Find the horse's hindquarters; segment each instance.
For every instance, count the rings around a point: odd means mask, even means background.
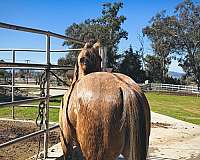
[[[108,83],[104,84],[106,81],[101,81],[96,84],[87,83],[84,81],[78,84],[77,91],[78,95],[76,95],[78,103],[76,110],[77,110],[77,114],[76,127],[77,137],[82,151],[87,160],[95,160],[95,158],[99,160],[107,159],[114,160],[122,151],[124,145],[125,137],[125,130],[123,126],[121,121],[123,113],[123,105],[120,88],[116,86],[116,82],[114,88],[112,83]],[[106,88],[102,87],[106,85]]]
[[[94,73],[83,77],[75,86],[71,95],[67,112],[69,117],[70,122],[76,130],[72,136],[73,139],[77,140],[77,144],[81,150],[85,159],[90,160],[106,160],[104,159],[114,160],[120,153],[124,153],[125,156],[134,159],[144,159],[147,149],[149,134],[150,121],[149,112],[149,107],[144,96],[136,83],[135,83],[129,78],[123,75],[115,75],[107,73],[102,73]],[[63,121],[64,123],[68,123],[68,121]]]

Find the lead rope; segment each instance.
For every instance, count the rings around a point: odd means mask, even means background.
[[[36,120],[36,124],[38,128],[39,126],[39,130],[41,130],[43,125],[44,119],[44,115],[45,101],[43,100],[41,100],[39,104],[38,110],[38,114]],[[46,72],[44,71],[41,76],[40,79],[40,97],[45,97],[45,90],[46,76]],[[38,144],[38,149],[37,154],[35,159],[37,160],[39,156],[41,145],[41,135],[39,135]]]

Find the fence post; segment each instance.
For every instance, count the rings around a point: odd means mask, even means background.
[[[48,146],[49,130],[49,97],[50,93],[49,95],[50,79],[50,71],[49,73],[50,69],[50,36],[51,35],[47,34],[46,39],[46,61],[48,66],[46,70],[46,89],[45,110],[45,130],[46,130],[44,134],[44,158],[47,158],[48,156]]]
[[[26,84],[30,83],[28,82],[29,74],[29,69],[27,69],[26,72]],[[27,64],[30,63],[30,60],[25,60],[25,61]]]
[[[106,70],[105,69],[107,66],[106,67],[107,63],[107,47],[103,47],[103,46],[99,48],[99,52],[102,59],[101,66],[102,66],[102,70]]]
[[[12,68],[12,103],[14,100],[14,95],[15,97],[14,93],[15,79],[15,70],[16,69]],[[12,60],[14,64],[15,62],[15,50],[12,50]],[[12,118],[15,119],[15,108],[16,107],[12,106]]]

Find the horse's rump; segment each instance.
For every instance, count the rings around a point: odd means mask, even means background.
[[[89,160],[92,159],[102,160],[103,159],[113,159],[121,153],[123,152],[125,145],[133,145],[140,148],[131,148],[139,152],[142,148],[145,153],[148,150],[143,148],[139,146],[145,147],[148,145],[148,141],[149,115],[149,108],[148,103],[141,103],[144,99],[141,91],[137,87],[133,87],[133,83],[137,86],[134,82],[135,81],[125,80],[127,83],[123,82],[119,77],[124,78],[121,74],[115,75],[110,73],[100,72],[92,73],[83,77],[75,86],[71,94],[68,109],[68,114],[70,122],[76,130],[76,137],[84,156]],[[130,136],[127,140],[127,131],[132,131],[128,135],[134,134],[132,140],[135,136],[135,144],[130,143]],[[140,136],[139,141],[137,141],[137,136]],[[142,143],[140,139],[141,138],[145,139]],[[139,127],[145,128],[141,131]],[[67,123],[66,119],[63,123]],[[136,126],[135,130],[132,129]],[[136,135],[140,133],[142,135]],[[144,157],[147,155],[144,153]],[[131,157],[135,157],[132,154]],[[129,87],[132,86],[133,88]],[[141,118],[137,117],[140,116]],[[140,121],[141,123],[137,122]]]

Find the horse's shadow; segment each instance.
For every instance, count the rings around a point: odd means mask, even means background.
[[[150,156],[146,159],[149,160],[179,160],[177,159],[164,157],[153,156]]]
[[[60,156],[62,157],[59,157],[55,160],[64,160],[64,156]],[[126,159],[122,157],[119,157],[115,160],[126,160]]]
[[[164,157],[153,156],[150,156],[146,159],[149,160],[179,160],[177,159]],[[126,159],[120,156],[115,160],[126,160]]]

